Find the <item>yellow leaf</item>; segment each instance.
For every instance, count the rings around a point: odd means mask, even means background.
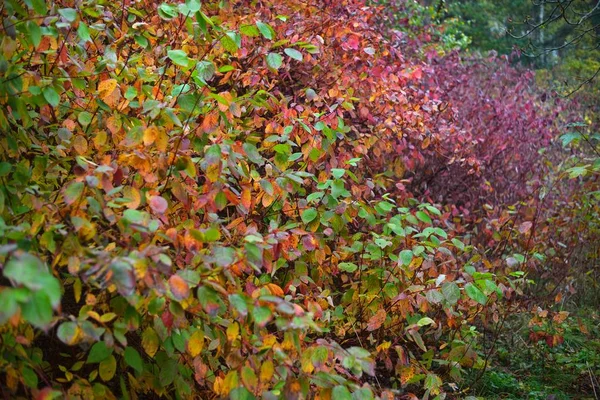
[[[301,371],[307,374],[311,374],[314,370],[315,368],[313,363],[312,362],[311,357],[313,353],[312,351],[304,351],[302,354],[300,362],[301,362]],[[314,349],[310,349],[308,350],[312,350]]]
[[[222,395],[223,391],[224,382],[223,378],[219,377],[216,377],[213,386],[213,390],[216,394],[221,395]]]
[[[151,126],[144,130],[143,137],[143,142],[145,146],[149,146],[153,144],[157,139],[160,133],[159,129],[155,126]]]
[[[158,135],[155,141],[156,148],[161,152],[165,152],[167,149],[169,137],[165,132],[161,130]]]
[[[220,175],[221,171],[221,164],[222,163],[218,162],[217,163],[211,164],[207,166],[206,175],[207,179],[211,182],[216,182],[218,179]]]
[[[274,372],[274,365],[272,361],[271,360],[267,360],[261,365],[260,374],[260,381],[265,383],[270,381],[272,379]]]
[[[203,348],[204,342],[204,335],[202,331],[198,330],[193,333],[188,341],[187,346],[187,350],[189,354],[193,357],[198,356],[201,352]]]
[[[262,203],[263,207],[269,207],[273,202],[275,198],[267,193],[265,192],[263,195],[262,199]]]
[[[139,190],[131,186],[125,186],[123,189],[123,194],[124,200],[129,200],[124,203],[128,209],[137,209],[140,204],[142,199]]]
[[[117,86],[118,83],[116,79],[108,79],[103,81],[98,84],[98,93],[100,97],[101,98],[102,98],[113,92]]]
[[[78,278],[76,278],[73,286],[74,288],[74,295],[76,303],[79,303],[80,299],[81,301],[82,287],[82,281]]]
[[[224,396],[228,395],[233,389],[239,386],[239,381],[238,372],[235,370],[231,370],[227,375],[223,383],[222,390],[221,394]]]
[[[147,328],[142,335],[142,346],[146,352],[152,358],[156,353],[158,349],[159,345],[159,338],[157,334],[153,328]]]
[[[255,391],[258,384],[258,379],[253,369],[248,366],[244,366],[242,369],[241,374],[242,381],[244,385],[249,391],[253,392]]]
[[[387,350],[391,347],[391,343],[392,342],[386,341],[377,346],[376,350],[379,352],[382,352]]]
[[[99,369],[98,369],[100,377],[105,382],[110,380],[114,377],[116,370],[117,365],[115,357],[111,354],[107,359],[103,360],[99,365]]]
[[[113,319],[117,317],[118,316],[114,313],[110,312],[109,313],[103,314],[100,319],[101,320],[99,321],[104,323],[112,321]]]
[[[227,331],[227,337],[230,342],[232,342],[238,337],[240,329],[239,330],[239,326],[235,321],[228,326]]]
[[[100,99],[110,106],[114,107],[120,98],[120,92],[118,89],[118,84],[117,80],[113,79],[109,79],[99,83],[98,88],[98,95]]]
[[[101,130],[96,133],[93,139],[94,146],[96,149],[100,149],[106,144],[107,140],[107,136],[108,136],[105,130]]]
[[[90,311],[87,311],[87,315],[97,321],[100,321],[100,315],[96,312],[92,310],[88,310]]]
[[[82,136],[76,136],[73,140],[73,147],[78,154],[80,155],[84,155],[88,150],[88,143],[86,139]]]

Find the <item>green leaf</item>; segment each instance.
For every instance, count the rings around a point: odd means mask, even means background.
[[[334,387],[332,391],[331,398],[337,400],[352,400],[352,396],[350,392],[345,386],[339,385]]]
[[[140,355],[137,350],[131,347],[127,347],[124,352],[124,357],[126,364],[133,368],[133,369],[139,373],[143,373],[143,361]]]
[[[355,272],[358,268],[358,267],[356,264],[348,262],[343,262],[338,264],[338,268],[342,271],[348,272],[351,273]]]
[[[231,400],[256,400],[256,398],[249,390],[244,387],[237,387],[232,390],[229,394],[228,398]]]
[[[77,343],[81,334],[81,329],[76,322],[71,321],[67,321],[62,323],[57,330],[57,337],[64,343],[68,345],[73,345]]]
[[[439,390],[443,383],[441,379],[437,375],[433,374],[428,374],[424,382],[424,388],[431,391],[434,395],[435,394],[439,393]]]
[[[12,289],[5,289],[0,292],[0,325],[2,325],[8,321],[18,310],[18,305],[16,297],[14,294]]]
[[[74,203],[79,199],[82,194],[84,190],[84,182],[73,182],[65,189],[64,196],[65,204],[70,205]]]
[[[21,373],[24,382],[27,387],[37,389],[38,383],[38,377],[35,372],[31,369],[27,367],[23,367]]]
[[[137,210],[129,209],[123,212],[123,218],[130,223],[133,223],[142,225],[144,222],[148,213]]]
[[[282,66],[283,58],[280,54],[274,53],[273,54],[272,52],[267,54],[266,59],[267,64],[269,68],[276,70],[277,70]]]
[[[270,308],[263,306],[256,306],[252,311],[252,316],[254,321],[258,326],[263,327],[270,321],[272,317],[272,313],[270,309]]]
[[[38,258],[28,253],[24,253],[10,259],[6,264],[3,270],[3,275],[7,278],[18,284],[23,285],[33,290],[39,290],[44,289],[50,278],[56,280],[48,271],[47,266]]]
[[[246,36],[253,37],[259,36],[260,34],[259,30],[256,26],[252,25],[241,25],[239,29],[242,34]]]
[[[167,53],[168,58],[175,64],[182,67],[187,68],[189,65],[191,60],[188,57],[186,52],[182,50],[168,50]]]
[[[22,315],[24,319],[36,327],[43,329],[46,329],[52,320],[52,308],[50,300],[44,291],[36,291],[32,292],[31,296],[27,302],[21,305]]]
[[[238,294],[233,294],[229,295],[229,301],[230,303],[236,310],[241,316],[246,316],[248,312],[248,308],[247,303],[243,296]]]
[[[41,42],[42,36],[41,28],[39,26],[35,21],[28,21],[27,24],[27,32],[31,41],[35,48],[37,48]]]
[[[416,217],[423,222],[428,224],[432,224],[432,220],[431,219],[425,212],[421,211],[417,211],[416,213]]]
[[[260,21],[256,21],[256,25],[261,34],[268,40],[272,40],[273,38],[272,28],[267,24]]]
[[[443,284],[441,289],[444,296],[447,302],[451,305],[453,305],[457,303],[460,298],[460,289],[456,283],[452,282],[447,282]]]
[[[48,86],[43,88],[42,93],[44,98],[52,107],[56,107],[59,105],[60,101],[60,97],[55,88],[51,86]]]
[[[185,3],[190,13],[194,14],[195,13],[201,9],[201,4],[200,0],[186,0]]]
[[[264,165],[264,159],[260,154],[256,146],[250,143],[244,143],[242,146],[244,150],[244,151],[250,160],[251,161],[256,164],[260,166]]]
[[[464,243],[461,241],[455,238],[454,237],[451,241],[452,243],[458,250],[463,251],[464,251],[465,247]]]
[[[318,211],[314,208],[309,208],[302,211],[301,218],[304,223],[307,224],[314,220],[318,215]]]
[[[414,255],[412,251],[413,250],[402,250],[400,253],[400,259],[402,263],[402,265],[407,266],[411,264]]]
[[[69,22],[74,22],[77,18],[77,12],[75,9],[71,8],[66,8],[62,9],[58,9],[58,13]]]
[[[237,34],[234,32],[227,32],[226,34],[221,37],[220,42],[224,49],[228,52],[233,55],[237,52],[239,48],[238,39],[239,34]]]
[[[211,61],[204,60],[199,62],[196,65],[196,69],[199,73],[199,77],[205,82],[211,79],[214,75],[216,71],[215,66]]]
[[[215,316],[223,311],[223,304],[218,294],[215,290],[210,287],[206,286],[200,286],[197,291],[197,294],[199,301],[205,312],[211,316]]]
[[[475,301],[483,305],[487,304],[487,296],[476,286],[473,283],[469,283],[465,286],[465,290],[468,296]]]
[[[561,136],[560,138],[562,142],[563,147],[564,147],[568,146],[571,142],[575,141],[575,144],[582,137],[581,133],[577,132],[570,132]]]
[[[44,0],[31,0],[30,4],[36,13],[45,16],[47,13],[46,1]]]
[[[90,124],[93,118],[93,115],[90,113],[86,111],[83,111],[79,113],[77,118],[79,123],[84,127]]]
[[[80,22],[77,31],[79,38],[85,42],[91,41],[91,36],[87,25],[81,21]]]
[[[37,279],[37,284],[41,287],[40,290],[43,290],[50,300],[52,308],[56,310],[59,307],[62,293],[61,290],[61,285],[58,279],[57,279],[49,273],[39,275]]]
[[[0,177],[2,177],[8,175],[12,169],[12,165],[10,163],[3,161],[5,162],[0,162]]]
[[[88,364],[99,363],[108,358],[112,354],[113,350],[112,348],[108,348],[104,341],[101,341],[94,344],[90,350],[86,363]]]
[[[290,48],[286,48],[285,50],[284,48],[284,53],[294,60],[301,61],[303,60],[303,56],[302,53],[295,49]]]
[[[177,6],[168,4],[167,3],[163,3],[158,7],[158,12],[159,16],[163,19],[168,20],[175,18],[179,15],[179,12]]]
[[[435,321],[432,319],[428,317],[423,317],[425,318],[421,318],[417,323],[418,326],[421,327],[429,325],[435,324]]]
[[[334,178],[339,179],[344,175],[346,171],[345,169],[335,168],[331,170],[331,172],[334,177]]]

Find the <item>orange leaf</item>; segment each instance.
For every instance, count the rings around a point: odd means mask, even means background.
[[[252,196],[251,191],[248,187],[244,188],[241,194],[241,203],[247,210],[251,210],[252,200]]]
[[[284,293],[280,286],[277,285],[272,283],[270,283],[266,285],[268,289],[271,293],[272,295],[282,297],[284,296]]]
[[[215,131],[218,125],[218,114],[217,114],[213,112],[206,115],[202,123],[202,130],[206,133],[211,133]]]
[[[190,289],[188,283],[182,278],[178,275],[172,275],[169,280],[169,286],[172,293],[176,300],[180,301],[186,299],[190,294]]]
[[[385,321],[387,314],[386,312],[383,308],[378,310],[376,314],[371,317],[368,322],[367,330],[369,331],[373,331],[378,329],[382,326]]]

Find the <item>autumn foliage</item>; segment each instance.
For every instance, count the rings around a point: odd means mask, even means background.
[[[524,211],[518,220],[497,210],[529,198],[539,185],[530,182],[543,165],[539,151],[555,136],[555,117],[533,89],[531,73],[517,70],[501,59],[467,60],[437,48],[435,36],[404,19],[382,21],[383,10],[359,1],[187,1],[183,3],[7,0],[2,9],[4,20],[0,60],[0,324],[0,384],[10,395],[50,399],[63,393],[84,398],[220,398],[314,398],[357,399],[452,395],[469,389],[463,380],[466,370],[481,368],[487,360],[477,347],[478,327],[500,321],[519,293],[530,258],[498,252],[492,260],[484,248],[510,242],[513,250],[527,241],[533,224]],[[510,219],[514,230],[500,230]]]

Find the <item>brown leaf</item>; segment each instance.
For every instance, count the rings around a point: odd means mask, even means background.
[[[77,154],[82,155],[86,154],[88,150],[88,143],[86,139],[82,136],[75,136],[74,140],[73,141],[73,147],[77,153]]]
[[[519,229],[518,227],[520,233],[523,234],[527,233],[532,227],[532,225],[533,225],[531,221],[527,221],[520,224]]]

